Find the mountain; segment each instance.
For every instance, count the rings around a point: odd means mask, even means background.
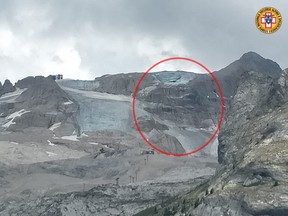
[[[151,213],[146,213],[152,210],[147,210],[136,215],[210,215],[214,216],[223,215],[244,216],[257,215],[287,215],[288,211],[287,200],[288,196],[286,175],[287,171],[286,165],[288,159],[286,150],[287,136],[286,137],[287,129],[286,118],[288,109],[287,102],[287,69],[280,73],[276,66],[273,71],[269,66],[269,61],[264,64],[266,71],[261,67],[245,71],[239,75],[238,84],[228,110],[227,110],[224,124],[220,131],[219,135],[218,160],[220,164],[214,176],[209,180],[188,193],[173,200],[172,202],[165,204],[155,212]],[[247,53],[237,62],[236,60],[236,66],[241,62],[244,56],[245,63],[249,59],[256,57],[255,67],[259,58],[256,54]],[[234,63],[222,70],[234,68]],[[254,64],[248,63],[250,69]],[[270,66],[276,65],[270,61]]]
[[[103,216],[126,215],[150,216],[185,215],[247,215],[287,215],[287,158],[285,147],[287,136],[286,117],[288,113],[287,98],[287,87],[288,71],[280,68],[278,64],[255,53],[249,52],[223,69],[214,73],[220,83],[225,101],[225,116],[220,131],[211,144],[199,153],[189,157],[169,157],[154,151],[145,143],[136,130],[132,116],[132,95],[139,79],[143,73],[137,73],[106,75],[90,81],[72,80],[60,80],[56,82],[48,77],[28,77],[16,83],[13,92],[0,95],[0,215],[99,215]],[[211,137],[219,120],[221,109],[219,90],[210,75],[181,71],[163,71],[147,74],[137,95],[136,110],[137,120],[142,131],[149,141],[164,151],[180,154],[189,152],[199,147]]]

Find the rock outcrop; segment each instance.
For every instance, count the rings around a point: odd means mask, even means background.
[[[75,115],[78,109],[77,103],[64,91],[59,87],[55,81],[49,78],[39,76],[37,77],[28,77],[17,82],[15,86],[21,89],[25,89],[25,91],[18,97],[14,103],[1,104],[0,108],[2,113],[4,113],[8,121],[11,122],[7,124],[7,130],[14,131],[20,131],[26,128],[33,127],[43,127],[47,129],[57,122],[67,122],[74,125],[76,130],[78,127],[75,119]],[[7,82],[8,84],[4,84],[3,87],[8,86],[10,90],[16,89]]]
[[[5,80],[4,85],[3,83],[3,87],[0,82],[0,96],[2,96],[2,95],[7,93],[14,92],[16,89],[15,85],[14,87],[13,85],[9,80]]]

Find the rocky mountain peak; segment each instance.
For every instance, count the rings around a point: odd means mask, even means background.
[[[24,79],[17,82],[16,86],[18,86],[21,88],[29,88],[21,94],[17,99],[17,101],[23,103],[22,105],[25,107],[29,107],[44,106],[41,108],[46,109],[56,110],[60,109],[62,103],[70,101],[70,99],[68,95],[59,87],[55,81],[49,78],[39,76],[37,77],[29,77]]]
[[[239,60],[240,63],[243,68],[248,71],[252,71],[259,72],[266,75],[274,78],[278,78],[281,75],[282,71],[282,70],[279,65],[275,62],[269,59],[266,59],[254,52],[247,52],[249,53],[245,53]]]
[[[4,86],[0,85],[0,96],[7,93],[12,92],[14,92],[16,89],[15,85],[14,87],[13,84],[9,81],[11,80],[5,80],[5,81],[3,85]]]
[[[244,53],[241,58],[242,59],[264,59],[262,56],[255,52],[251,51],[250,52]]]
[[[221,76],[230,77],[240,77],[243,73],[251,71],[257,72],[273,78],[279,78],[281,74],[283,71],[277,63],[269,59],[266,59],[254,52],[248,52],[243,55],[240,59],[235,61],[226,67],[216,73],[216,76],[218,73],[218,76],[223,77]]]

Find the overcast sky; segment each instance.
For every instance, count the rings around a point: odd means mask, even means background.
[[[30,75],[64,74],[64,78],[91,79],[106,74],[125,72],[145,71],[154,63],[165,58],[177,56],[185,56],[201,62],[213,71],[221,69],[240,57],[245,52],[254,51],[266,58],[274,60],[284,69],[288,67],[288,41],[288,1],[262,0],[219,0],[215,1],[207,0],[52,0],[0,0],[0,80],[9,79],[13,82]],[[281,12],[283,19],[282,28],[270,36],[262,33],[255,28],[255,16],[258,10],[266,6],[273,6]],[[179,65],[172,63],[160,66],[157,70],[182,69]],[[190,64],[190,70],[195,70]]]

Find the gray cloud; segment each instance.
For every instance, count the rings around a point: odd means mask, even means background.
[[[0,0],[0,80],[8,78],[14,81],[29,75],[63,73],[65,77],[90,79],[108,73],[144,71],[155,62],[163,58],[175,56],[185,56],[198,60],[212,70],[218,70],[240,57],[244,53],[251,50],[256,52],[279,63],[281,67],[286,68],[288,64],[286,56],[288,32],[286,24],[288,17],[288,2],[273,2],[266,0],[237,1],[225,0],[214,1],[206,0],[197,1],[185,0],[139,0],[135,1],[121,0],[94,1],[90,0],[69,0],[32,1]],[[256,12],[264,6],[273,6],[280,10],[283,17],[283,27],[273,35],[265,35],[257,30],[254,23]]]

